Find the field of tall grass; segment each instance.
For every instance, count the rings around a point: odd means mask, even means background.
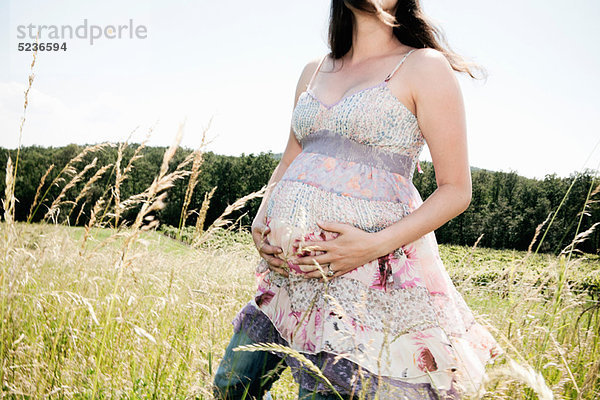
[[[0,235],[1,268],[0,285],[0,371],[1,393],[8,398],[212,398],[210,383],[232,333],[231,318],[254,295],[254,268],[260,259],[250,235],[227,218],[252,198],[264,196],[266,188],[238,200],[205,230],[203,224],[212,193],[207,194],[199,210],[187,210],[202,163],[202,146],[177,166],[169,165],[184,132],[181,126],[172,145],[165,153],[159,174],[145,191],[123,200],[119,190],[140,155],[104,166],[82,165],[83,156],[101,150],[106,144],[90,146],[69,162],[52,182],[41,181],[31,213],[42,204],[48,205],[42,224],[14,221],[14,187],[18,173],[18,160],[8,159]],[[600,399],[600,257],[577,252],[577,246],[594,228],[578,234],[559,256],[539,254],[534,250],[552,224],[552,218],[541,222],[529,252],[490,250],[476,247],[440,246],[441,255],[452,278],[481,323],[488,327],[508,353],[505,358],[491,368],[479,398],[494,399]],[[54,223],[54,215],[71,212],[77,205],[64,197],[91,170],[97,171],[84,185],[75,203],[93,186],[96,178],[112,168],[116,181],[92,207],[85,226],[75,227]],[[179,240],[163,235],[154,214],[163,207],[169,188],[179,179],[188,179],[188,194],[182,208],[182,220],[196,213],[196,226],[172,228]],[[296,399],[297,389],[288,370],[271,391],[274,399]],[[600,196],[600,186],[596,181],[580,214]],[[48,185],[62,185],[62,192],[55,199],[46,199]],[[122,221],[122,211],[135,206],[138,214],[134,221]],[[119,154],[129,144],[119,143]],[[23,133],[24,117],[18,137]]]
[[[110,228],[69,227],[64,225],[15,223],[11,228],[4,222],[2,226],[2,314],[1,341],[3,394],[13,398],[41,398],[50,395],[57,398],[210,398],[210,382],[232,332],[231,318],[254,293],[253,269],[259,258],[249,233],[220,230],[196,249],[155,231],[142,232],[122,262],[127,236]],[[598,375],[600,359],[598,302],[584,292],[574,289],[575,283],[589,278],[598,266],[598,258],[557,259],[547,255],[528,256],[524,253],[441,245],[441,253],[453,279],[471,307],[490,328],[513,359],[532,370],[512,368],[508,364],[492,369],[484,398],[527,399],[527,387],[536,387],[543,394],[543,385],[534,371],[540,371],[556,398],[598,398],[600,389]],[[272,391],[276,399],[293,399],[297,390],[288,372]]]

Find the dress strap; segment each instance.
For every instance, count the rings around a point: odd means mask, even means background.
[[[320,69],[323,62],[327,57],[330,54],[328,53],[323,56],[314,72],[313,73],[309,82],[307,86],[307,91],[310,88],[315,77]]]
[[[404,55],[404,56],[401,60],[392,71],[385,79],[386,82],[389,81],[389,80],[402,64],[407,57],[414,51],[417,49],[413,49]]]

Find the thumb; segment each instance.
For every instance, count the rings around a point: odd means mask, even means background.
[[[261,232],[261,236],[264,237],[269,233],[270,229],[270,227],[265,227],[263,224],[263,228]]]
[[[335,221],[328,221],[316,220],[317,225],[322,229],[334,232],[342,232],[343,228],[342,229],[343,224],[341,224]]]

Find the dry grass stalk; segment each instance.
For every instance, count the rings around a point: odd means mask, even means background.
[[[588,369],[588,373],[585,377],[585,379],[582,385],[581,392],[583,393],[592,392],[598,394],[597,380],[600,373],[600,357],[591,364]]]
[[[85,185],[81,191],[73,202],[73,206],[70,211],[67,218],[68,219],[79,202],[89,191],[97,180],[99,180],[104,174],[113,164],[112,163],[98,169],[89,181]],[[77,218],[78,221],[81,210]],[[77,225],[77,222],[74,223]]]
[[[125,178],[120,169],[124,151],[127,146],[129,141],[131,137],[139,127],[136,127],[128,136],[125,141],[121,143],[118,147],[117,152],[117,158],[115,162],[115,183],[113,187],[111,200],[114,199],[115,207],[114,216],[115,220],[114,227],[117,228],[119,220],[120,212],[120,187],[122,183]]]
[[[203,162],[203,153],[201,150],[205,145],[206,134],[208,127],[203,130],[201,142],[200,146],[194,151],[194,155],[192,167],[190,176],[184,197],[184,200],[180,216],[179,227],[179,235],[181,235],[181,229],[185,226],[185,222],[190,214],[187,211],[189,207],[194,190],[198,182],[198,179],[201,171],[200,167]]]
[[[97,157],[95,157],[90,164],[87,165],[66,184],[63,188],[58,197],[57,196],[44,216],[44,220],[58,212],[60,204],[62,199],[65,195],[67,191],[76,185],[90,169],[95,167],[97,162]]]
[[[105,204],[105,208],[100,218],[101,222],[105,216],[114,217],[117,221],[119,216],[122,208],[119,208],[120,200],[120,186],[128,172],[132,167],[133,161],[137,159],[136,155],[145,143],[144,141],[136,150],[125,171],[122,173],[120,169],[120,165],[122,160],[124,149],[127,145],[132,135],[136,132],[139,126],[132,130],[124,142],[118,145],[117,150],[117,159],[114,165],[113,171],[115,174],[115,182],[114,186],[109,186],[102,195],[102,197],[106,196],[108,190],[110,189],[111,193],[111,197]],[[110,208],[113,203],[113,199],[115,204],[115,211],[110,214]],[[152,127],[146,136],[148,138],[152,129]],[[114,224],[115,229],[117,227],[117,223]]]
[[[145,138],[135,150],[126,167],[123,171],[123,174],[126,178],[133,168],[133,163],[144,156],[140,152],[145,148],[150,136],[152,131],[154,130],[151,127]]]
[[[185,222],[189,215],[188,210],[194,190],[198,182],[198,178],[200,173],[200,167],[203,161],[203,153],[199,149],[194,152],[194,157],[191,171],[190,176],[184,197],[184,200],[180,215],[179,229],[180,231],[184,225],[185,227]]]
[[[167,194],[166,189],[171,188],[176,180],[186,176],[190,173],[181,169],[191,160],[186,159],[178,165],[174,172],[168,173],[169,163],[174,156],[182,139],[184,123],[181,123],[174,141],[164,154],[159,174],[145,191],[140,209],[132,226],[127,232],[112,234],[110,238],[121,236],[124,240],[115,265],[118,271],[113,287],[113,295],[109,303],[102,338],[98,346],[98,354],[94,377],[94,382],[92,392],[92,398],[94,398],[100,385],[99,381],[106,348],[108,327],[113,324],[112,314],[115,304],[113,300],[116,295],[120,285],[124,269],[131,266],[135,259],[140,258],[142,254],[129,255],[130,247],[139,236],[141,232],[157,227],[158,222],[151,213],[164,208],[164,200]],[[138,282],[134,275],[134,281]]]
[[[225,226],[230,224],[232,222],[224,217],[226,217],[233,212],[242,208],[249,200],[263,196],[265,192],[269,187],[269,185],[264,185],[260,190],[251,193],[237,200],[232,204],[227,206],[223,213],[215,220],[207,230],[200,235],[197,239],[192,242],[192,247],[196,247],[206,241],[214,231]]]
[[[120,189],[121,185],[128,176],[132,169],[135,161],[142,158],[141,151],[145,148],[154,127],[151,127],[147,133],[145,138],[135,150],[126,167],[121,171],[120,167],[124,151],[127,147],[131,137],[139,127],[136,127],[129,135],[125,141],[118,147],[117,158],[115,165],[115,184],[113,188],[113,195],[115,206],[115,210],[112,216],[114,216],[115,220],[114,227],[118,229],[120,215],[123,209],[120,198]]]
[[[101,209],[105,200],[101,196],[101,198],[97,200],[93,208],[92,209],[88,223],[85,225],[84,232],[80,249],[80,255],[82,255],[85,245],[89,237],[90,232],[96,223],[97,216]]]
[[[63,168],[53,180],[47,188],[39,202],[36,206],[33,212],[29,215],[27,223],[30,223],[32,219],[35,215],[38,209],[45,199],[48,193],[52,186],[57,185],[57,187],[59,182],[64,181],[63,174],[67,174],[74,175],[77,171],[73,165],[83,160],[84,157],[88,154],[90,154],[100,150],[107,146],[112,146],[112,144],[107,142],[88,146],[81,151],[78,155],[70,160]]]
[[[174,156],[181,141],[183,134],[184,123],[179,126],[177,134],[173,143],[165,152],[158,176],[154,179],[150,186],[143,192],[142,205],[131,228],[125,236],[126,238],[123,245],[118,266],[122,267],[129,264],[127,257],[128,251],[133,241],[138,237],[140,232],[154,228],[159,224],[150,213],[160,210],[164,207],[164,200],[167,194],[165,190],[173,186],[175,181],[188,175],[189,171],[183,170],[183,167],[193,160],[189,157],[182,161],[173,172],[167,174],[170,161]],[[144,221],[150,222],[144,226]]]
[[[108,142],[104,142],[98,144],[87,146],[75,157],[69,161],[63,170],[67,170],[70,167],[77,163],[81,162],[87,154],[91,154],[101,150],[108,146],[112,147],[115,144]]]
[[[495,380],[499,380],[502,378],[512,378],[525,384],[535,392],[540,400],[554,400],[554,395],[552,391],[547,385],[542,375],[534,370],[531,366],[525,366],[516,362],[516,361],[509,357],[507,357],[507,364],[492,370],[485,376],[483,386],[482,384],[477,398],[481,398],[485,391],[484,386],[488,386],[489,383]]]
[[[596,222],[589,228],[586,231],[578,233],[574,238],[571,243],[562,250],[560,254],[566,254],[572,252],[579,251],[575,249],[576,245],[585,241],[593,232],[598,225],[600,225],[600,222]]]
[[[552,214],[553,213],[549,213],[546,219],[536,227],[535,233],[533,238],[529,245],[525,259],[526,258],[531,254],[534,245],[540,233],[542,228],[549,220]]]
[[[463,257],[462,258],[459,263],[458,268],[460,268],[468,262],[468,263],[472,263],[473,261],[473,255],[481,239],[483,238],[484,234],[482,233],[477,239],[471,248],[471,251]],[[463,281],[460,286],[466,286],[470,281],[472,277],[469,277],[469,278]]]
[[[194,240],[200,236],[203,231],[203,228],[206,216],[210,201],[216,190],[218,186],[214,186],[209,193],[205,193],[205,196],[200,209],[198,213],[198,216],[196,220],[194,234]]]
[[[233,349],[233,351],[247,351],[251,352],[258,351],[268,351],[286,354],[296,359],[304,365],[311,371],[324,381],[334,392],[340,399],[344,399],[335,389],[327,377],[323,375],[322,371],[313,363],[301,353],[288,347],[273,343],[258,343],[256,344],[239,346]]]
[[[27,220],[30,220],[31,217],[35,206],[36,206],[39,196],[39,195],[47,177],[52,170],[54,168],[55,164],[51,164],[42,177],[38,186],[28,215]]]
[[[14,191],[15,177],[13,174],[13,164],[10,154],[7,161],[5,181],[5,195],[3,200],[4,218],[5,221],[9,226],[14,224],[14,214],[15,202]]]
[[[35,75],[33,72],[37,55],[37,48],[32,54],[33,58],[30,67],[30,74],[28,78],[28,85],[24,93],[23,117],[22,116],[19,128],[19,134],[17,148],[17,152],[12,180],[13,184],[13,192],[12,196],[14,197],[14,183],[16,180],[17,173],[21,146],[23,129],[26,118],[26,114],[28,103],[28,98],[29,94]],[[36,37],[36,44],[38,41],[39,33]]]
[[[591,196],[592,197],[597,194],[600,193],[600,184],[592,191]],[[597,173],[599,172],[597,171],[596,171]]]
[[[119,219],[120,213],[120,186],[122,182],[123,178],[121,173],[120,166],[122,159],[124,149],[127,145],[127,140],[118,146],[117,154],[117,158],[115,162],[115,183],[112,189],[112,197],[114,200],[115,205],[114,218],[115,222],[114,224],[115,230],[118,226]]]
[[[14,168],[10,154],[7,161],[5,184],[5,194],[3,202],[4,218],[8,225],[12,227],[14,224],[14,219],[15,203],[16,199],[14,193],[19,160],[23,129],[26,118],[26,112],[28,104],[28,97],[35,75],[33,72],[37,55],[37,49],[32,53],[33,59],[30,68],[30,74],[28,78],[28,85],[24,93],[23,115],[20,124],[16,158]],[[38,36],[36,34],[36,44],[38,40]]]
[[[581,392],[577,384],[577,382],[573,374],[571,369],[568,364],[567,360],[565,358],[565,351],[556,340],[552,334],[550,332],[550,337],[556,349],[565,368],[574,387],[578,394],[578,398],[581,394]]]
[[[81,206],[78,214],[75,221],[74,225],[77,226],[81,215],[82,215],[84,210],[87,203],[87,201],[84,201]]]
[[[484,234],[482,233],[478,238],[472,247],[473,252],[477,247],[482,238],[483,238]]]

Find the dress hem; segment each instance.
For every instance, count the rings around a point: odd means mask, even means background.
[[[250,305],[257,311],[263,314],[269,320],[280,337],[287,343],[287,347],[301,353],[312,355],[317,355],[323,352],[344,358],[362,368],[372,375],[400,381],[413,385],[430,385],[443,391],[447,391],[451,389],[453,385],[443,385],[445,386],[436,385],[430,378],[430,382],[413,382],[417,379],[421,379],[426,376],[441,375],[451,375],[451,381],[455,380],[455,372],[460,367],[456,365],[447,368],[409,377],[380,374],[376,373],[365,367],[355,360],[343,354],[334,351],[324,350],[312,352],[306,350],[302,350],[289,346],[289,342],[285,339],[282,333],[272,320],[256,303],[253,298],[245,305],[243,309]]]

